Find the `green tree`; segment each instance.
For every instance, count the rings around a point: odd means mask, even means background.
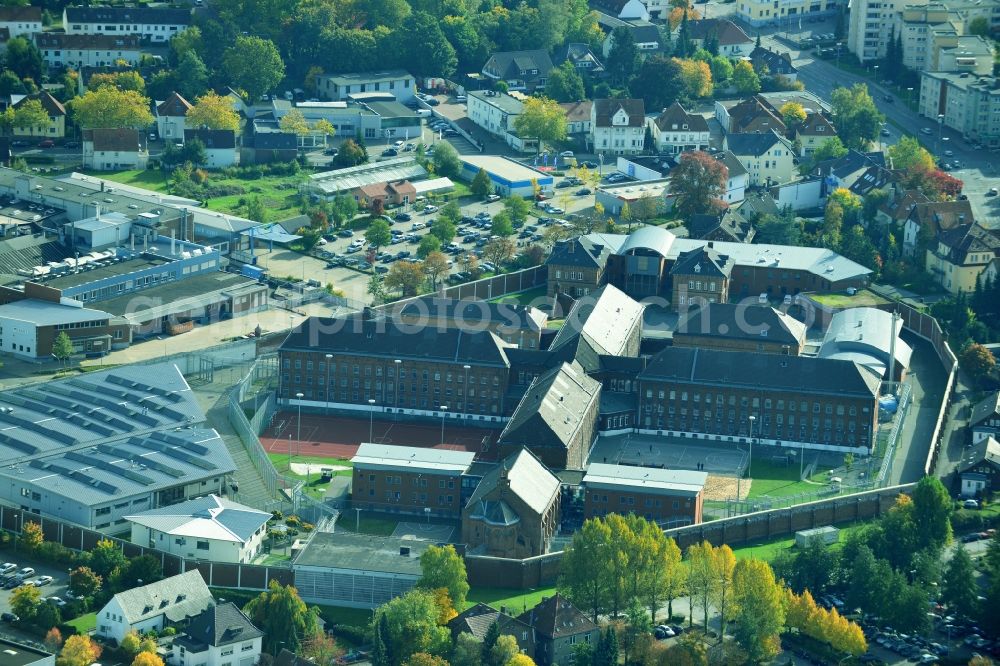
[[[378,305],[383,303],[386,297],[386,293],[383,276],[377,272],[373,272],[369,279],[367,287],[367,292],[372,298],[373,305]]]
[[[450,662],[453,666],[482,666],[482,656],[483,641],[472,634],[465,632],[460,632],[456,638],[454,647],[451,655]],[[494,626],[498,623],[494,622]]]
[[[959,614],[964,617],[976,617],[979,591],[975,576],[975,571],[972,560],[968,552],[964,547],[959,546],[954,549],[954,553],[946,566],[943,580],[941,600],[948,607],[950,612]]]
[[[522,138],[537,138],[539,153],[543,142],[556,142],[564,140],[567,134],[566,112],[556,101],[542,97],[532,97],[525,100],[521,114],[515,118],[514,124],[515,130]]]
[[[802,226],[793,211],[789,210],[776,215],[768,213],[763,215],[757,222],[757,232],[755,240],[760,243],[782,244],[795,246],[801,244]]]
[[[679,163],[672,173],[671,189],[676,195],[676,210],[683,220],[691,215],[718,210],[723,206],[722,199],[727,187],[728,169],[722,162],[701,151],[688,151],[681,154]]]
[[[0,74],[0,95],[8,96],[12,94],[26,94],[27,91],[22,80],[12,70],[3,70]]]
[[[62,623],[62,615],[60,610],[54,603],[40,603],[37,608],[34,617],[33,622],[39,627],[47,630],[53,628]]]
[[[990,37],[990,25],[988,19],[984,17],[978,17],[971,20],[968,27],[969,34],[982,37]]]
[[[330,213],[336,225],[339,226],[352,220],[358,214],[358,206],[356,201],[353,197],[346,195],[337,195],[330,203]]]
[[[156,582],[163,578],[162,566],[159,558],[151,555],[143,555],[138,557],[130,558],[125,566],[121,568],[120,585],[121,589],[128,589]]]
[[[441,141],[435,145],[433,160],[434,168],[434,172],[439,176],[451,178],[458,178],[462,171],[462,164],[457,152],[450,143]]]
[[[407,261],[398,261],[393,263],[385,278],[384,284],[387,289],[400,291],[403,297],[415,296],[426,277],[420,265],[416,263]],[[418,257],[420,254],[420,248],[418,248]],[[425,239],[431,236],[424,236]]]
[[[224,51],[222,65],[223,71],[229,78],[233,86],[245,91],[249,103],[254,103],[265,93],[275,88],[285,76],[285,67],[277,48],[272,41],[255,36],[239,35],[234,44]]]
[[[97,543],[95,547],[90,552],[90,567],[96,574],[106,579],[115,570],[125,566],[126,559],[120,547],[109,539],[103,539]]]
[[[20,80],[29,79],[35,81],[41,81],[43,72],[43,63],[40,51],[31,39],[23,36],[13,37],[7,41],[3,60],[5,68],[16,74]]]
[[[740,60],[734,65],[732,79],[733,84],[739,93],[745,95],[755,94],[761,91],[761,83],[757,74],[750,63],[744,60]]]
[[[240,126],[240,115],[235,111],[229,98],[218,95],[212,90],[197,98],[186,114],[186,122],[190,127],[217,130],[229,130],[238,131]]]
[[[737,562],[733,576],[733,598],[735,609],[734,619],[736,640],[744,649],[753,663],[769,660],[780,652],[779,634],[784,626],[785,614],[781,590],[769,565],[761,560],[748,559]]]
[[[591,616],[592,621],[597,622],[598,615],[606,612],[610,604],[612,581],[612,571],[609,553],[612,547],[610,529],[602,519],[590,519],[585,521],[581,529],[575,532],[571,543],[564,553],[559,582],[559,590],[564,594],[579,608]]]
[[[992,352],[983,345],[976,343],[970,343],[963,348],[959,356],[959,363],[962,368],[976,384],[982,384],[992,373],[996,367],[996,360]]]
[[[469,588],[464,561],[457,553],[451,544],[442,547],[430,546],[420,558],[420,562],[422,574],[417,586],[427,589],[446,588],[456,609],[464,607],[466,598]]]
[[[449,243],[453,240],[456,234],[456,225],[451,221],[443,217],[438,217],[431,226],[429,234],[438,238],[442,245]]]
[[[441,247],[441,240],[432,234],[428,234],[422,237],[417,249],[417,255],[419,258],[424,259],[432,252],[439,252]]]
[[[396,662],[389,643],[390,637],[388,619],[384,614],[373,621],[373,646],[371,656],[373,666],[390,666]]]
[[[946,489],[938,477],[925,476],[918,483],[912,494],[913,506],[913,519],[918,540],[918,548],[940,549],[951,541],[952,531],[950,518],[953,505]]]
[[[125,654],[127,658],[132,659],[140,652],[141,639],[137,631],[134,629],[125,634],[120,643],[119,647]]]
[[[634,97],[642,97],[647,109],[663,109],[670,106],[685,95],[685,86],[682,76],[682,69],[678,60],[657,54],[644,60],[629,85],[630,94]]]
[[[558,67],[552,69],[546,82],[545,91],[547,95],[559,102],[572,102],[584,99],[585,95],[583,79],[571,61],[566,60]]]
[[[507,666],[520,652],[515,636],[504,634],[499,636],[490,651],[490,656],[488,664],[491,666]]]
[[[73,570],[70,574],[70,580],[69,589],[77,596],[90,597],[97,593],[101,588],[102,580],[101,576],[97,575],[90,567],[82,566]]]
[[[28,622],[32,622],[42,602],[39,588],[32,586],[19,586],[11,593],[9,605],[13,613],[23,620]]]
[[[806,112],[803,106],[797,102],[787,102],[778,109],[783,121],[787,127],[795,127],[805,121],[806,117]]]
[[[823,142],[814,152],[812,156],[813,163],[817,163],[831,159],[837,159],[847,154],[848,150],[841,141],[839,137],[831,137]]]
[[[259,195],[253,195],[247,199],[246,208],[247,217],[254,221],[262,223],[266,222],[268,218],[268,210],[264,201]]]
[[[388,649],[388,656],[384,666],[398,666],[406,662],[411,655],[420,652],[441,656],[447,653],[450,646],[450,634],[446,627],[439,626],[437,622],[439,613],[433,593],[422,589],[414,589],[401,596],[396,597],[375,610],[375,623],[384,629],[382,639]],[[395,266],[407,262],[398,262]]]
[[[710,602],[715,593],[717,581],[714,563],[713,548],[709,542],[704,541],[689,546],[687,551],[688,563],[688,577],[687,584],[692,606],[697,603],[703,611],[703,631],[708,632],[708,614]]]
[[[314,610],[310,610],[300,598],[296,589],[291,586],[283,586],[272,580],[268,589],[250,601],[243,609],[253,624],[264,632],[263,647],[267,653],[276,654],[283,647],[297,653],[302,641],[313,637],[318,630],[317,615]]]
[[[475,195],[479,197],[485,197],[493,191],[493,184],[488,174],[484,169],[480,169],[470,184],[470,191]]]
[[[205,93],[208,85],[209,77],[209,71],[205,64],[194,50],[187,50],[179,58],[176,70],[176,77],[178,85],[178,92],[187,99],[193,99]]]
[[[300,110],[293,108],[286,113],[281,119],[279,123],[280,129],[284,132],[299,135],[303,135],[308,133],[310,128],[308,123]]]
[[[13,123],[13,127],[20,129],[27,130],[33,135],[37,133],[44,133],[49,124],[49,116],[47,111],[43,107],[40,101],[36,99],[28,99],[20,104],[14,111]]]
[[[83,95],[72,100],[69,105],[74,115],[75,122],[82,128],[124,128],[143,129],[155,122],[149,108],[150,100],[135,90],[121,90],[108,86],[96,90],[91,90]]]
[[[334,166],[340,168],[355,166],[366,162],[368,159],[367,151],[364,147],[353,139],[346,139],[340,146],[337,154],[332,161]]]
[[[507,196],[503,200],[504,211],[509,214],[511,222],[515,225],[519,225],[524,223],[528,218],[531,208],[530,203],[522,197],[518,196]]]
[[[24,549],[30,552],[36,552],[42,545],[44,541],[44,535],[40,523],[32,521],[24,523],[20,534],[19,541]]]
[[[105,86],[111,86],[121,90],[132,90],[140,93],[144,93],[146,89],[146,84],[142,76],[135,70],[122,71],[109,73],[98,73],[93,75],[88,83],[88,89],[95,90]]]
[[[437,18],[426,12],[416,10],[403,23],[401,27],[394,33],[397,51],[407,64],[409,72],[420,77],[450,77],[455,71],[457,64],[457,57],[454,47],[448,42]]]
[[[494,621],[487,629],[482,642],[480,660],[484,666],[488,666],[491,662],[491,657],[492,651],[500,636],[500,629],[499,622]]]
[[[619,85],[624,85],[631,77],[635,71],[639,61],[638,49],[631,32],[627,26],[613,28],[611,35],[611,48],[605,61],[606,69],[611,76],[612,80]]]
[[[882,261],[878,252],[861,225],[856,224],[852,226],[843,239],[840,249],[840,253],[847,258],[873,270],[877,273]]]
[[[713,549],[713,558],[712,562],[713,572],[716,582],[713,592],[713,606],[719,610],[720,618],[720,635],[724,635],[726,630],[728,617],[727,612],[731,610],[734,585],[734,576],[737,563],[732,550],[728,545],[724,544]]]
[[[335,666],[337,659],[343,652],[335,640],[324,632],[320,631],[303,643],[300,655],[317,666]]]
[[[608,625],[601,634],[594,656],[593,666],[618,666],[619,652],[618,637],[614,626]]]
[[[512,236],[514,232],[513,224],[510,213],[505,210],[499,212],[493,217],[491,230],[493,235],[505,238]]]
[[[839,87],[834,89],[831,98],[834,120],[839,136],[846,147],[861,151],[865,150],[872,141],[876,140],[885,118],[878,110],[870,95],[866,84],[859,83],[849,88]]]
[[[904,171],[929,171],[935,168],[934,159],[930,152],[921,146],[918,140],[911,136],[902,136],[899,142],[890,146],[887,151],[892,168]]]
[[[383,247],[388,246],[391,242],[392,236],[389,223],[380,218],[374,218],[365,234],[365,238],[372,247],[376,253]]]

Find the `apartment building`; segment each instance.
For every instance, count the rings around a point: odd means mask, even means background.
[[[391,93],[398,102],[407,102],[413,99],[416,90],[415,77],[403,70],[389,70],[374,72],[349,73],[330,75],[321,75],[316,78],[316,88],[321,99],[332,101],[345,101],[358,94],[384,92]]]
[[[795,153],[792,143],[774,131],[763,133],[728,133],[724,140],[724,148],[733,153],[748,172],[748,184],[752,186],[768,186],[790,182],[795,179]]]
[[[776,7],[772,0],[740,0],[736,9],[736,15],[744,22],[756,27],[768,25],[796,25],[803,19],[807,20],[819,17],[833,15],[845,9],[848,3],[844,0],[785,0]]]
[[[848,26],[847,49],[863,63],[884,58],[890,41],[895,38],[896,32],[897,14],[906,3],[901,0],[851,0],[850,5]]]
[[[722,441],[758,442],[786,447],[809,446],[813,449],[869,453],[877,421],[880,378],[868,369],[852,361],[757,353],[668,347],[655,357],[639,376],[639,428],[642,433],[676,435]]]
[[[31,35],[42,32],[42,8],[38,6],[2,6],[0,10],[0,33],[5,29],[11,38],[24,35]]]
[[[969,73],[923,72],[921,76],[919,107],[920,114],[934,123],[940,118],[944,125],[961,133],[964,139],[993,148],[1000,146],[1000,84],[996,77],[977,76]]]
[[[154,43],[167,42],[172,37],[187,28],[191,22],[191,8],[177,9],[164,7],[88,6],[64,7],[63,14],[63,26],[67,35],[135,35]]]
[[[84,67],[110,67],[122,60],[132,66],[138,65],[141,56],[140,37],[133,35],[71,34],[50,32],[35,34],[34,40],[47,66],[54,68],[71,68],[79,70]]]
[[[707,151],[710,146],[710,131],[706,120],[701,114],[687,112],[679,102],[675,103],[664,110],[656,119],[649,122],[649,126],[656,149],[661,154],[677,155],[685,151],[696,150]]]
[[[506,93],[486,90],[488,91],[469,91],[467,98],[467,116],[474,123],[496,137],[504,141],[512,148],[522,152],[533,151],[537,146],[537,139],[519,137],[514,128],[515,119],[523,112],[523,104],[521,100]]]
[[[597,99],[593,101],[591,120],[592,144],[597,152],[619,155],[633,155],[644,151],[646,122],[643,99]]]

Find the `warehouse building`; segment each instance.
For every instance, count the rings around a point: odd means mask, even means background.
[[[121,367],[76,378],[43,383],[0,392],[0,502],[22,509],[25,515],[49,516],[108,533],[128,532],[126,516],[211,493],[224,493],[226,477],[235,472],[235,464],[217,431],[198,426],[206,420],[180,370],[170,363]]]
[[[486,171],[497,194],[504,196],[534,197],[536,184],[541,190],[551,190],[553,186],[553,178],[550,174],[528,167],[506,157],[486,155],[459,155],[463,165],[462,179],[471,181],[481,169]]]

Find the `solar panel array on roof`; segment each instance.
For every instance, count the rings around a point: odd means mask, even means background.
[[[142,485],[147,486],[151,485],[155,483],[153,479],[129,469],[118,466],[107,460],[75,451],[65,453],[64,458],[100,469]]]
[[[144,438],[146,439],[134,438],[129,439],[129,443],[138,446],[168,454],[186,463],[200,468],[206,470],[211,470],[216,469],[215,465],[197,456],[179,449],[177,445],[171,444],[165,441],[151,437]],[[198,455],[203,455],[208,450],[202,449],[203,453]]]
[[[105,378],[107,382],[126,386],[159,396],[165,398],[169,401],[175,403],[180,402],[181,398],[175,391],[168,391],[160,387],[155,386],[132,380],[129,380],[116,375],[109,375]]]
[[[22,396],[6,395],[0,395],[0,400],[21,406],[25,406],[37,411],[41,411],[36,405],[47,405],[52,411],[54,405],[63,409],[62,414],[70,414],[63,417],[69,421],[86,429],[94,429],[103,436],[110,436],[116,432],[123,433],[133,430],[132,425],[105,412],[98,409],[90,408],[76,401],[38,391],[24,390]],[[100,426],[96,423],[97,418],[101,420],[109,427]],[[80,413],[85,409],[91,409],[86,414]]]
[[[16,439],[5,433],[0,433],[0,445],[6,446],[14,449],[24,454],[31,455],[38,453],[39,449],[31,444]]]
[[[103,444],[98,444],[95,448],[106,455],[113,456],[139,464],[140,468],[147,467],[154,470],[175,478],[179,478],[183,476],[183,472],[177,469],[147,458],[122,446],[114,446]]]
[[[116,494],[120,491],[117,486],[94,478],[78,470],[74,470],[67,467],[62,466],[50,461],[36,460],[32,460],[28,463],[31,467],[62,476],[73,480],[96,489],[107,494],[112,495]]]

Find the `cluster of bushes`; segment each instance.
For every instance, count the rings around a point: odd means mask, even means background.
[[[301,171],[301,165],[296,159],[288,162],[278,162],[267,164],[257,164],[242,166],[235,166],[223,168],[220,172],[224,178],[245,179],[254,180],[269,176],[274,176],[279,177],[296,175]]]

